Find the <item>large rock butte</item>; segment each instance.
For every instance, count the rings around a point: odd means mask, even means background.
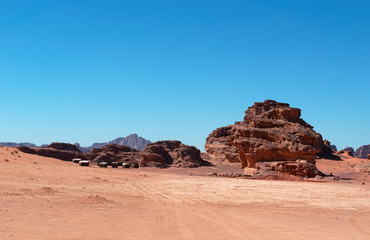
[[[367,157],[370,153],[370,144],[368,145],[364,145],[358,148],[355,153],[355,156],[359,158],[363,158],[365,159],[369,157]]]
[[[313,130],[313,127],[300,118],[301,114],[301,110],[297,108],[292,108],[286,103],[281,103],[271,100],[267,100],[263,102],[257,102],[245,112],[244,120],[235,124],[219,128],[213,131],[209,136],[206,141],[205,149],[211,158],[216,162],[224,162],[225,160],[232,163],[241,163],[242,168],[249,167],[256,167],[256,162],[283,161],[295,161],[299,159],[303,159],[314,164],[316,156],[321,152],[327,155],[331,155],[332,151],[328,142],[325,145],[321,135]]]

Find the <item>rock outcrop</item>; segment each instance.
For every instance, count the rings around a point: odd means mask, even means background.
[[[48,157],[50,157],[66,161],[70,161],[74,158],[80,158],[82,159],[86,157],[84,153],[83,153],[73,145],[72,144],[62,143],[53,143],[49,145],[50,146],[40,148],[36,147],[31,147],[21,146],[17,147],[18,150],[26,153],[38,155]]]
[[[81,152],[75,145],[67,143],[53,142],[55,143],[51,143],[48,147],[49,148],[53,148],[58,150],[62,150],[69,151],[77,152],[81,153]]]
[[[337,152],[340,154],[342,154],[348,156],[354,156],[354,149],[351,147],[347,147],[344,149]]]
[[[211,166],[210,163],[202,159],[200,152],[200,150],[195,147],[183,144],[179,141],[159,141],[147,145],[141,154],[142,157],[140,163],[141,167],[156,167],[165,168],[170,166],[177,167],[186,167],[190,168],[204,166]]]
[[[331,145],[331,143],[327,140],[325,139],[321,148],[321,150],[317,155],[318,157],[323,158],[335,160],[341,160],[341,158],[339,156],[332,154],[337,151],[335,150],[334,150],[332,146],[334,146],[336,150],[336,148],[335,145]]]
[[[313,127],[300,118],[301,114],[301,109],[289,107],[289,104],[281,103],[271,100],[265,101],[256,103],[245,112],[244,120],[231,125],[214,130],[209,136],[206,141],[205,149],[211,157],[217,161],[239,162],[243,168],[248,167],[255,167],[257,162],[282,161],[294,161],[302,159],[314,165],[316,156],[326,148],[326,154],[331,154],[330,143],[326,147],[321,135],[313,130]]]
[[[94,162],[108,162],[106,163],[110,164],[113,162],[117,162],[121,164],[124,163],[136,163],[140,159],[140,155],[139,151],[135,149],[131,149],[130,147],[118,145],[116,144],[110,144],[103,147],[99,148],[92,149],[87,155],[87,159],[89,159],[93,161]]]
[[[312,178],[318,176],[324,176],[324,174],[317,169],[315,165],[304,160],[298,160],[294,162],[274,162],[272,165],[272,170],[282,173],[293,175],[304,178]]]
[[[358,148],[356,151],[354,155],[359,158],[362,158],[366,159],[368,155],[369,153],[370,155],[370,144],[368,145],[364,145]]]
[[[166,168],[170,166],[173,162],[172,158],[162,145],[158,145],[154,143],[147,145],[141,154],[140,167],[151,167]]]

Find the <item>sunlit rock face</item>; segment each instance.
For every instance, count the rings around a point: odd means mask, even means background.
[[[257,102],[246,110],[244,120],[228,126],[219,128],[213,131],[206,140],[205,148],[210,157],[216,162],[224,161],[241,163],[242,168],[249,167],[255,167],[257,162],[278,161],[295,161],[298,159],[304,159],[314,164],[317,153],[320,153],[325,146],[321,135],[313,130],[313,127],[301,119],[301,110],[297,108],[292,108],[286,103],[281,103],[271,100],[267,100],[263,102]]]

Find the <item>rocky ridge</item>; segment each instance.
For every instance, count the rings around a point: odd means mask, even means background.
[[[141,167],[157,167],[161,168],[172,167],[177,167],[190,168],[204,166],[211,166],[210,163],[202,159],[200,152],[196,147],[183,144],[179,141],[160,141],[158,142],[149,144],[143,151],[140,151],[129,147],[116,144],[111,144],[98,148],[93,149],[87,154],[80,151],[77,146],[66,143],[53,143],[45,147],[28,147],[22,146],[16,147],[23,152],[48,157],[56,158],[61,160],[70,161],[74,158],[86,159],[96,163],[105,162],[110,165],[114,162],[121,164],[125,163],[132,164],[140,164]]]
[[[70,161],[74,158],[84,158],[85,154],[80,151],[77,147],[71,144],[65,143],[53,143],[45,147],[33,147],[19,146],[16,148],[20,151],[31,154],[39,155],[41,156],[50,157],[66,161]]]

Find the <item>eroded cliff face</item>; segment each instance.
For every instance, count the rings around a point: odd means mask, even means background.
[[[281,103],[271,100],[265,101],[256,103],[245,112],[244,120],[228,126],[219,128],[213,131],[206,140],[205,148],[208,154],[217,162],[223,161],[234,162],[241,162],[242,168],[249,167],[255,167],[257,162],[278,161],[294,161],[301,159],[314,163],[316,156],[325,146],[321,135],[313,130],[313,127],[300,118],[301,114],[301,109],[289,107],[289,104]]]

